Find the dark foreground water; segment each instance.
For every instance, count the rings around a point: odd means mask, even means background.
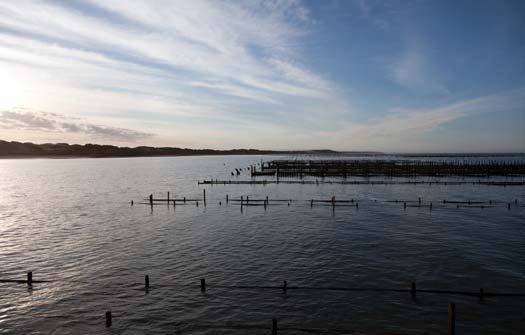
[[[396,185],[285,185],[206,186],[208,205],[149,206],[136,204],[151,193],[164,198],[167,190],[177,197],[202,197],[202,188],[196,181],[210,178],[231,179],[230,170],[259,162],[260,157],[202,157],[42,160],[0,160],[0,279],[25,279],[26,271],[33,271],[35,279],[54,280],[28,288],[25,284],[0,283],[0,333],[17,334],[269,334],[273,316],[286,330],[278,334],[309,334],[317,332],[344,334],[447,334],[447,303],[456,302],[458,334],[523,334],[525,330],[525,297],[489,297],[480,302],[477,297],[418,293],[415,300],[406,292],[380,292],[301,290],[244,289],[240,290],[212,287],[218,285],[280,286],[285,279],[289,286],[327,287],[363,287],[408,289],[413,280],[419,289],[433,289],[496,292],[525,292],[525,187]],[[266,211],[261,207],[226,205],[225,194],[232,198],[243,197],[304,200],[270,205]],[[330,198],[333,194],[338,199],[357,199],[360,207],[310,206],[309,198]],[[442,199],[500,201],[494,208],[457,208],[453,205],[443,206]],[[414,200],[433,201],[433,209],[383,202],[389,200]],[[113,327],[105,328],[104,315],[108,309],[113,313]],[[150,275],[151,288],[147,293],[143,288],[144,274]],[[205,278],[209,289],[203,294],[199,287],[199,278]],[[238,179],[249,179],[244,173]]]

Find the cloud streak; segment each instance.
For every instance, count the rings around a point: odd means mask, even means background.
[[[53,113],[39,112],[20,110],[8,111],[0,111],[0,129],[44,133],[49,132],[55,134],[79,134],[94,140],[105,140],[121,142],[134,142],[152,137],[154,134],[124,128],[103,126],[86,122],[80,119],[76,119]]]

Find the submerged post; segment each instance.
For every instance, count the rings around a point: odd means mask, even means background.
[[[169,206],[170,197],[170,193],[168,190],[167,195],[167,202]]]
[[[411,285],[411,293],[412,297],[415,297],[416,295],[416,286],[415,282],[412,282]]]
[[[272,335],[277,335],[277,321],[274,317],[272,320]]]
[[[28,286],[32,286],[32,281],[33,283],[32,276],[32,272],[30,271],[28,272],[27,273],[27,282]]]
[[[207,190],[203,189],[203,200],[206,205],[206,191]]]
[[[283,292],[286,293],[287,291],[287,282],[285,279],[283,282]]]
[[[226,195],[226,203],[227,205],[229,201],[229,197],[227,193]]]
[[[151,193],[149,197],[150,205],[153,205],[153,196]]]
[[[111,327],[112,323],[112,315],[111,311],[106,311],[105,318],[106,316],[105,325],[106,323],[106,327]]]
[[[455,335],[455,303],[449,303],[448,308],[448,334],[451,335]]]
[[[206,286],[205,279],[203,278],[201,279],[200,280],[201,291],[204,292],[206,291]]]
[[[145,289],[149,289],[150,285],[149,280],[149,275],[145,275]]]

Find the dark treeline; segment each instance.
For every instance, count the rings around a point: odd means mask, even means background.
[[[314,154],[318,153],[322,154],[333,153],[337,153],[329,150],[299,151],[281,151],[246,149],[220,150],[204,149],[193,149],[170,147],[155,147],[141,146],[132,148],[128,147],[120,147],[109,145],[87,144],[83,145],[62,143],[50,144],[41,144],[14,142],[9,142],[0,140],[0,157],[133,157],[156,156],[177,156],[200,155],[255,155],[278,154]]]

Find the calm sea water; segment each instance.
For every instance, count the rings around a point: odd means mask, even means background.
[[[445,334],[447,330],[447,304],[456,302],[458,334],[523,334],[525,330],[525,297],[489,297],[480,302],[477,297],[418,293],[415,300],[406,292],[350,292],[307,290],[235,290],[213,287],[217,285],[279,286],[286,279],[289,286],[328,287],[367,287],[408,289],[414,280],[421,289],[476,291],[482,286],[486,292],[525,292],[525,187],[500,187],[472,185],[265,185],[206,186],[207,205],[151,206],[136,204],[151,193],[163,198],[169,190],[172,197],[202,198],[203,186],[196,185],[199,179],[249,179],[245,172],[239,177],[230,177],[231,170],[260,162],[261,157],[252,156],[210,157],[0,160],[0,279],[25,279],[26,271],[33,271],[34,279],[54,280],[28,288],[25,284],[0,283],[0,333],[15,334],[180,334],[269,334],[273,316],[286,330],[283,334],[307,334],[299,328],[343,334]],[[226,193],[231,198],[246,196],[252,198],[293,199],[292,203],[271,204],[266,211],[261,207],[225,205]],[[360,207],[310,206],[308,199],[329,199],[333,194],[338,199],[357,199]],[[495,208],[458,208],[442,205],[443,200],[500,201]],[[414,200],[433,201],[433,209],[383,202],[390,200]],[[103,316],[108,309],[113,313],[113,326],[106,329]],[[147,293],[143,288],[144,274],[150,275],[151,288]],[[209,289],[203,294],[199,287],[199,278],[205,278]]]

